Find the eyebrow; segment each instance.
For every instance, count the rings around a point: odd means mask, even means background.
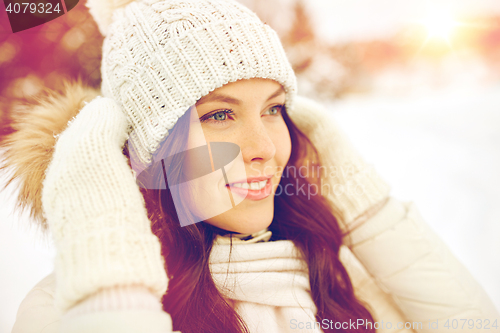
[[[215,93],[213,94],[204,96],[199,100],[198,100],[197,104],[201,104],[211,102],[224,102],[229,104],[240,105],[242,104],[242,101],[238,99],[222,94]],[[266,102],[285,93],[284,89],[281,87],[273,93],[266,101]]]

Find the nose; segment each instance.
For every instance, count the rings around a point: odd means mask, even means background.
[[[249,121],[245,124],[245,128],[242,132],[241,130],[242,136],[240,143],[241,152],[245,163],[259,162],[264,163],[273,158],[276,153],[276,147],[270,135],[269,131],[263,123],[260,116],[257,118]]]
[[[264,163],[268,161],[274,157],[276,153],[276,147],[270,135],[268,130],[259,117],[259,118],[246,124],[245,129],[242,133],[242,137],[240,141],[240,145],[243,158],[245,163],[259,162]]]

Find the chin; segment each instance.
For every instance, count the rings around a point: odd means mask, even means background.
[[[251,222],[250,223],[247,227],[243,228],[236,228],[240,230],[235,230],[235,232],[237,232],[241,234],[252,234],[260,231],[266,228],[271,224],[272,220],[271,218],[269,221],[258,222],[256,223],[255,221]]]
[[[221,214],[204,221],[218,228],[242,234],[252,234],[260,231],[270,226],[273,221],[274,215],[274,197],[270,197],[256,205],[256,202],[246,201],[246,200],[236,207]]]
[[[260,231],[268,227],[272,222],[274,215],[274,207],[265,207],[268,209],[263,209],[256,211],[247,211],[247,210],[239,212],[231,210],[213,218],[206,220],[205,222],[222,229],[243,234],[252,234]]]

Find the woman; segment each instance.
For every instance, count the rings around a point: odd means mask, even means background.
[[[321,108],[306,99],[296,97],[295,77],[276,34],[247,9],[232,1],[166,1],[142,0],[114,8],[106,2],[90,2],[91,11],[106,37],[103,48],[102,93],[106,98],[89,98],[93,93],[69,85],[65,96],[53,97],[33,113],[46,140],[48,154],[30,155],[28,164],[42,174],[34,184],[25,179],[27,199],[37,214],[45,219],[57,247],[55,274],[44,279],[27,297],[19,310],[14,332],[44,332],[48,330],[68,332],[290,332],[368,331],[424,332],[443,327],[445,319],[462,318],[493,321],[496,311],[483,291],[422,220],[413,204],[402,204],[388,196],[388,186],[364,164]],[[19,157],[27,153],[15,145],[34,131],[28,125],[10,138],[6,159],[22,178],[28,173]],[[90,101],[80,112],[81,101]]]

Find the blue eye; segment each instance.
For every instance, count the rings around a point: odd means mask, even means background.
[[[231,110],[220,110],[222,111],[217,111],[213,113],[204,115],[200,118],[200,122],[208,122],[212,121],[216,123],[222,123],[226,121],[230,115],[234,114],[235,113]]]
[[[209,118],[219,121],[222,121],[227,119],[227,114],[224,112],[218,112],[216,113],[210,117]]]
[[[282,109],[285,106],[281,105],[276,105],[274,106],[270,108],[269,108],[267,113],[271,115],[276,115],[281,113]]]

